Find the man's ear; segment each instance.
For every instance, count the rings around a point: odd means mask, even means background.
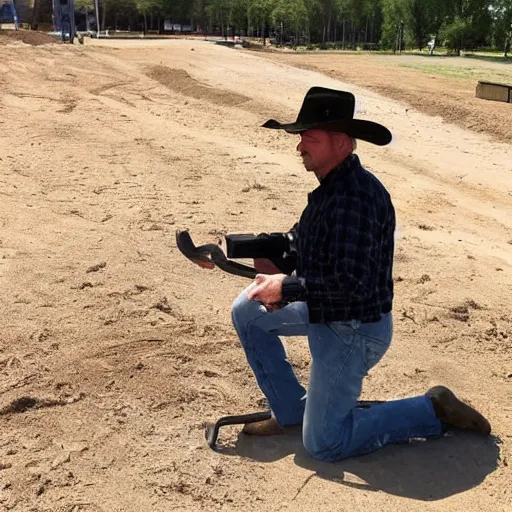
[[[335,137],[335,143],[337,147],[341,154],[347,155],[352,153],[353,146],[351,137],[345,133],[342,132],[338,132],[333,134]]]

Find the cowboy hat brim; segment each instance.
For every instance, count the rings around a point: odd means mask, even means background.
[[[390,143],[392,139],[392,134],[386,127],[372,121],[356,119],[348,119],[318,123],[295,123],[283,124],[273,119],[266,121],[261,127],[272,129],[281,129],[292,134],[298,134],[310,129],[315,128],[335,132],[343,132],[351,137],[369,142],[376,145],[383,146]]]

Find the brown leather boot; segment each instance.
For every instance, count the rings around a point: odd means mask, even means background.
[[[242,432],[248,435],[262,436],[281,435],[285,434],[285,430],[278,424],[274,417],[270,418],[270,419],[252,423],[248,423],[243,426]]]
[[[486,418],[475,409],[459,400],[451,390],[443,386],[436,386],[427,391],[426,395],[431,399],[437,417],[440,421],[448,426],[469,430],[482,435],[489,435],[491,431],[491,427]]]

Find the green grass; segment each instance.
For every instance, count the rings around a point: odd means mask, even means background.
[[[508,83],[512,83],[512,69],[497,70],[490,68],[474,67],[428,64],[415,64],[405,63],[398,66],[417,70],[426,74],[437,75],[453,78],[468,80],[483,80]]]
[[[499,52],[488,52],[482,53],[465,53],[463,58],[473,59],[490,62],[494,62],[502,64],[512,64],[512,56],[508,55],[506,59],[505,59],[502,52],[498,53]]]

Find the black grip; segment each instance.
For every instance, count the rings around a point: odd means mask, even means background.
[[[290,241],[286,233],[272,233],[268,234],[264,233],[259,235],[249,234],[234,234],[226,235],[227,255],[228,258],[281,258],[290,251]]]

